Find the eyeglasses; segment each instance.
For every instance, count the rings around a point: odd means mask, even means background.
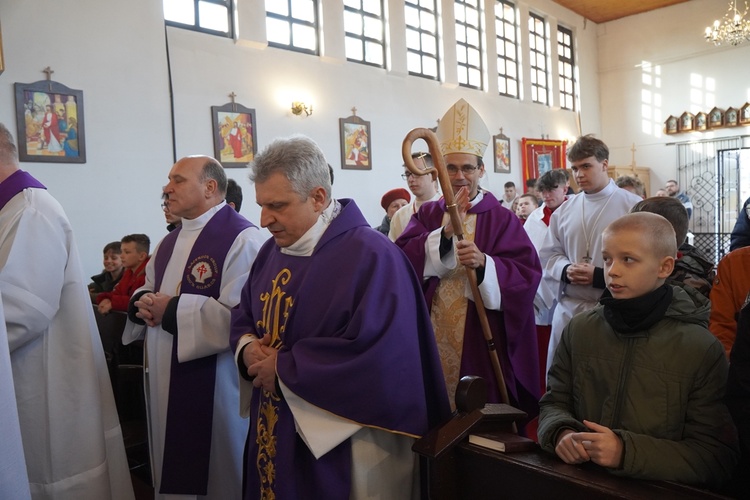
[[[448,174],[451,176],[456,176],[459,170],[466,176],[472,174],[480,167],[472,165],[463,165],[460,169],[452,165],[448,165],[447,168]]]
[[[416,175],[411,172],[409,172],[402,174],[401,177],[403,180],[407,180],[414,175]]]

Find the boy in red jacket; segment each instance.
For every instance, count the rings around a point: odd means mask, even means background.
[[[145,284],[145,268],[149,259],[150,243],[149,237],[144,234],[130,234],[121,239],[121,260],[125,270],[121,279],[115,287],[112,292],[104,292],[97,295],[96,300],[98,312],[104,316],[112,311],[119,311],[126,312],[130,298],[134,291]]]

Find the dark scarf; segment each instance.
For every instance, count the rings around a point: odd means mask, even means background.
[[[604,306],[603,310],[605,319],[617,333],[633,333],[646,330],[662,319],[672,301],[673,291],[671,286],[665,284],[645,295],[629,299],[616,299],[611,296],[610,291],[606,289],[599,302]]]

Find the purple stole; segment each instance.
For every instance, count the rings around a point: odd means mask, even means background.
[[[16,171],[0,183],[0,210],[17,194],[27,188],[35,188],[46,189],[46,187],[28,173],[21,170],[16,170]]]
[[[178,333],[173,342],[165,439],[160,494],[184,494],[207,495],[207,490],[212,430],[214,391],[216,374],[216,355],[179,363],[177,356]],[[201,295],[219,299],[223,268],[227,253],[240,232],[253,225],[228,205],[217,212],[204,227],[191,249],[181,283],[180,294]],[[168,234],[163,240],[155,257],[155,281],[154,290],[158,292],[181,227]]]

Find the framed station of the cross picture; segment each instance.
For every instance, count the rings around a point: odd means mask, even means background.
[[[25,162],[69,163],[86,163],[83,93],[51,80],[43,80],[31,84],[15,83],[16,116],[19,160]]]

